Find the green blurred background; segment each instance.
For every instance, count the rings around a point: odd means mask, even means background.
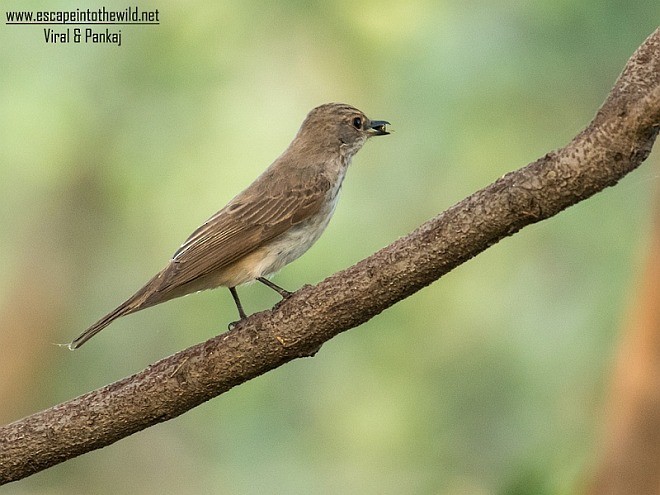
[[[310,108],[329,101],[352,103],[373,118],[390,120],[395,134],[369,142],[353,161],[335,217],[317,245],[274,279],[289,289],[319,280],[364,258],[496,178],[564,144],[593,117],[632,51],[656,28],[660,10],[657,0],[588,2],[545,0],[539,2],[435,1],[214,2],[138,2],[142,10],[159,9],[159,26],[122,26],[122,45],[46,45],[41,26],[2,26],[0,33],[0,247],[3,259],[0,275],[0,423],[9,422],[141,370],[153,361],[222,332],[237,312],[226,289],[195,295],[119,320],[76,354],[51,344],[70,340],[138,288],[162,266],[190,232],[250,182],[284,150]],[[643,167],[614,187],[550,220],[523,230],[366,324],[327,343],[315,358],[300,360],[247,383],[181,417],[2,489],[6,494],[308,494],[567,494],[577,492],[595,463],[610,372],[622,322],[644,259],[659,161],[657,150]],[[279,299],[271,290],[253,285],[240,291],[247,311],[264,310]],[[49,9],[99,8],[124,9],[129,3],[107,0],[101,4],[49,1]],[[41,9],[39,2],[4,1],[2,10]]]

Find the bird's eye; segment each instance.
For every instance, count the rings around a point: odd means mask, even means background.
[[[357,129],[361,129],[362,125],[362,119],[359,117],[357,117],[353,119],[353,126]]]

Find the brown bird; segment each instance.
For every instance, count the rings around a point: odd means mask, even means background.
[[[125,302],[90,327],[68,345],[71,350],[78,348],[117,318],[193,292],[224,286],[230,289],[241,319],[247,318],[235,289],[238,285],[257,280],[275,290],[283,297],[292,294],[265,278],[304,254],[321,235],[333,214],[344,177],[352,158],[361,148],[369,137],[389,134],[386,121],[372,121],[361,111],[347,104],[329,102],[310,111],[290,145],[256,180],[195,231],[174,254],[168,265]]]

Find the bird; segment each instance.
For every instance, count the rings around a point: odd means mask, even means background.
[[[292,294],[267,278],[306,252],[318,239],[325,229],[334,212],[345,175],[353,157],[370,137],[390,134],[387,120],[371,120],[360,110],[345,103],[327,103],[312,109],[307,115],[290,145],[259,177],[192,233],[173,255],[167,265],[134,294],[112,311],[92,325],[66,346],[72,350],[77,349],[118,318],[188,294],[219,287],[228,287],[242,321],[247,317],[235,288],[256,280],[276,291],[284,298]]]

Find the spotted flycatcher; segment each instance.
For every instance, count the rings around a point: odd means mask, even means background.
[[[235,289],[239,285],[256,279],[285,297],[291,294],[266,278],[305,253],[321,235],[333,214],[344,177],[352,158],[361,148],[369,137],[388,134],[386,121],[371,121],[361,111],[347,104],[331,103],[316,107],[308,114],[290,145],[255,181],[195,231],[174,254],[168,265],[130,298],[85,331],[68,345],[70,349],[78,348],[117,318],[193,292],[224,286],[230,289],[241,319],[247,318]]]

